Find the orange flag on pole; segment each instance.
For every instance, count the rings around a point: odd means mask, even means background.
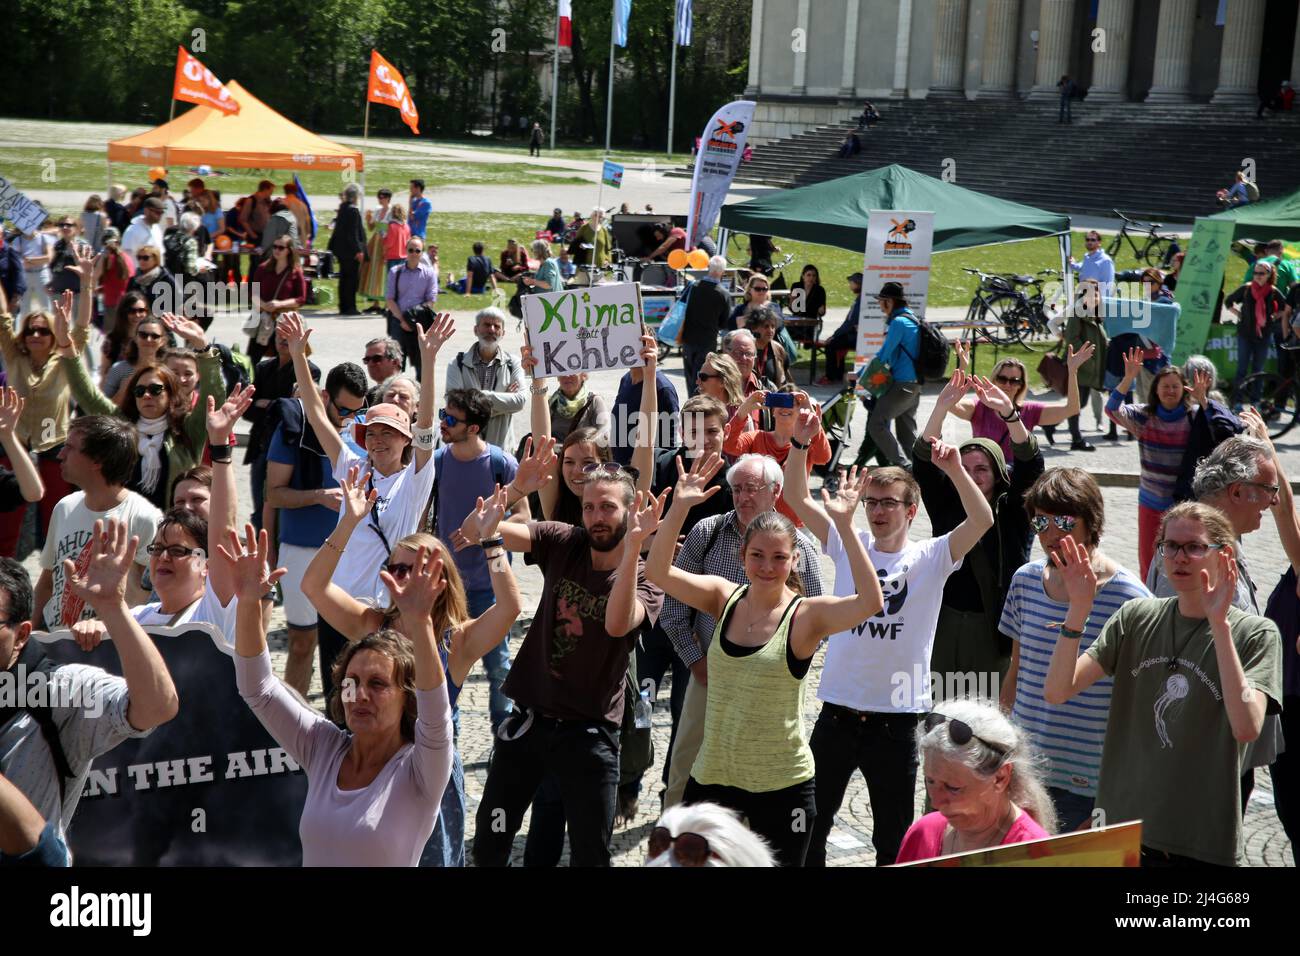
[[[215,77],[201,62],[181,46],[178,51],[172,99],[208,106],[229,113],[239,113],[239,105],[222,82]]]
[[[403,121],[415,135],[419,135],[418,125],[419,117],[402,74],[388,61],[373,48],[369,78],[368,101],[390,106],[399,109]]]

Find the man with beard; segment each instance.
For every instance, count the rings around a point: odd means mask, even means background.
[[[482,441],[509,451],[517,448],[512,419],[526,404],[523,369],[519,358],[506,352],[499,344],[505,332],[506,316],[500,309],[486,308],[477,313],[474,330],[477,342],[469,351],[458,353],[449,365],[447,376],[447,392],[460,389],[471,389],[480,392],[491,408],[491,418],[481,435]]]
[[[552,775],[562,794],[573,866],[609,866],[619,772],[619,729],[623,714],[624,682],[631,652],[639,637],[653,628],[663,594],[645,581],[641,555],[625,549],[624,540],[636,495],[631,475],[616,466],[596,462],[583,487],[583,528],[555,522],[503,523],[498,542],[541,568],[544,580],[541,601],[502,690],[514,701],[514,710],[499,729],[486,785],[478,808],[474,854],[475,866],[506,866],[514,837],[544,775]],[[524,494],[538,490],[555,470],[554,439],[549,439],[520,463],[513,485]],[[614,582],[633,574],[637,582],[632,600],[615,600]],[[473,529],[462,528],[462,535],[472,542]]]

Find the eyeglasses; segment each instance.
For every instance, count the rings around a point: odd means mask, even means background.
[[[158,341],[163,338],[162,334],[144,331],[140,331],[136,333],[138,338],[145,341]]]
[[[366,364],[372,364],[388,360],[388,356],[384,354],[379,354],[377,355],[368,355],[363,358],[363,362]]]
[[[886,511],[893,511],[903,506],[904,502],[895,498],[880,498],[868,497],[863,499],[863,503],[867,511],[871,511],[878,507]]]
[[[23,332],[25,336],[31,336],[44,337],[53,335],[52,331],[46,327],[30,327]]]
[[[138,307],[127,310],[127,315],[138,315],[148,314],[148,308],[144,307]]]
[[[442,422],[449,428],[453,428],[467,421],[467,419],[457,417],[451,414],[444,409],[439,412],[439,416]]]
[[[157,397],[163,394],[166,389],[165,385],[158,383],[153,383],[148,385],[136,385],[133,390],[133,394],[137,399],[145,396],[146,394],[153,397]]]
[[[677,861],[686,866],[704,866],[714,855],[706,838],[691,832],[681,833],[674,837],[667,828],[661,826],[653,828],[648,841],[648,854],[651,859],[656,858],[671,848]]]
[[[384,568],[395,580],[400,581],[406,579],[413,569],[413,564],[405,563],[387,563]]]
[[[1016,386],[1018,387],[1024,383],[1024,378],[1013,378],[1003,375],[995,375],[995,381],[1001,385]]]
[[[745,493],[750,494],[760,494],[767,490],[771,487],[771,483],[763,482],[749,482],[745,483],[735,484],[731,486],[734,495]]]
[[[1085,236],[1085,242],[1100,242],[1101,240],[1100,236]]]
[[[927,733],[939,726],[946,723],[951,741],[958,746],[965,746],[973,739],[978,741],[986,747],[1005,758],[1009,751],[1001,746],[991,743],[975,734],[970,726],[964,722],[937,712],[932,712],[924,717],[924,726]]]
[[[179,560],[191,555],[195,555],[202,559],[206,559],[206,553],[203,548],[189,548],[177,545],[168,546],[156,544],[150,544],[145,551],[152,556],[160,556],[164,554],[174,560]]]
[[[1157,553],[1163,558],[1175,558],[1180,551],[1186,554],[1189,559],[1196,560],[1204,558],[1209,551],[1222,549],[1224,545],[1216,544],[1208,544],[1200,542],[1189,542],[1183,543],[1168,541],[1158,541],[1156,547]]]
[[[331,403],[342,418],[351,418],[360,412],[364,406],[353,408],[348,408],[339,404],[336,400],[331,399]]]
[[[423,249],[419,247],[412,246],[408,246],[406,250],[408,254],[413,254],[422,253]]]
[[[1266,484],[1261,482],[1247,481],[1243,481],[1241,484],[1251,487],[1262,489],[1268,492],[1270,499],[1276,499],[1280,492],[1280,485],[1272,484]]]
[[[1077,517],[1065,515],[1050,516],[1044,515],[1035,515],[1030,520],[1031,525],[1036,533],[1041,534],[1047,530],[1050,524],[1054,524],[1061,532],[1068,533],[1073,531],[1077,523]]]
[[[618,462],[592,462],[582,466],[581,473],[585,475],[590,475],[598,472],[602,472],[613,475],[617,475],[624,470]]]
[[[291,248],[289,244],[273,243],[273,249],[278,250],[287,250]]]

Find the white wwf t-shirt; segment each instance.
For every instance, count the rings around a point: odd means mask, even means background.
[[[387,605],[390,596],[379,578],[379,572],[388,561],[391,549],[402,538],[419,530],[419,521],[430,498],[435,472],[431,459],[417,472],[415,456],[405,468],[385,477],[371,472],[378,497],[370,513],[354,531],[338,563],[332,582],[361,601],[373,600],[380,608]],[[368,459],[357,455],[345,444],[334,467],[334,478],[341,483],[347,477],[351,467],[361,465],[363,475],[370,467]],[[374,526],[376,519],[383,534],[382,539]]]
[[[132,608],[130,613],[141,626],[178,626],[191,623],[206,623],[214,625],[222,635],[229,646],[234,647],[238,600],[234,595],[224,607],[208,579],[201,599],[188,608],[173,621],[173,615],[163,611],[160,600]]]
[[[882,610],[856,627],[831,636],[818,692],[820,700],[861,711],[896,713],[925,713],[932,708],[929,677],[931,656],[945,582],[962,561],[952,561],[948,535],[906,544],[902,551],[892,553],[875,550],[873,535],[861,530],[858,534],[880,579],[885,602]],[[835,561],[835,596],[856,594],[849,562],[836,528],[831,525],[824,552]]]

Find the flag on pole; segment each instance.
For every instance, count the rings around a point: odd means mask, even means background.
[[[418,127],[419,117],[402,74],[388,61],[376,51],[372,49],[372,53],[367,100],[399,109],[403,121],[415,135],[419,135]]]
[[[624,166],[605,160],[603,164],[602,173],[602,184],[610,186],[614,188],[621,188],[621,184],[625,170]]]
[[[222,82],[215,77],[205,66],[184,48],[180,45],[175,71],[172,99],[211,107],[226,113],[239,113],[239,105]]]
[[[562,47],[572,47],[572,0],[558,0],[557,10],[558,20],[558,45]]]
[[[614,0],[614,44],[619,47],[626,47],[628,38],[628,24],[633,0]]]
[[[690,46],[693,22],[692,9],[692,0],[676,0],[676,15],[675,26],[676,44],[682,46]]]

